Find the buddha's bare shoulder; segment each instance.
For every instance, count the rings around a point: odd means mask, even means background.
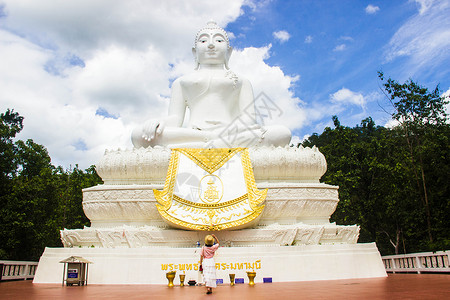
[[[199,76],[199,74],[194,73],[191,73],[181,76],[174,81],[173,85],[180,85],[185,87],[190,85],[201,80],[201,76]]]
[[[199,85],[200,84],[206,84],[207,80],[203,78],[198,74],[192,73],[191,73],[181,76],[174,81],[172,85],[172,89],[175,88],[182,88],[183,90],[193,88]]]

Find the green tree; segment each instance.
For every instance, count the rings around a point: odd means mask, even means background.
[[[15,173],[17,169],[17,148],[13,140],[23,127],[23,117],[9,108],[5,113],[0,114],[0,187],[0,195],[5,195],[9,189],[10,181],[16,174]]]
[[[410,156],[402,128],[392,129],[376,126],[371,118],[363,119],[361,124],[353,128],[342,126],[336,116],[333,117],[334,128],[326,127],[322,134],[314,134],[303,142],[303,146],[317,146],[327,159],[328,170],[321,179],[327,183],[339,186],[340,202],[331,219],[339,224],[361,224],[360,242],[376,241],[381,252],[385,254],[448,248],[449,226],[448,215],[449,211],[448,190],[447,180],[449,168],[448,160],[450,156],[448,142],[449,126],[432,126],[434,134],[427,134],[426,151],[428,155],[424,156],[425,170],[431,180],[429,197],[437,211],[433,215],[433,225],[432,230],[438,241],[434,246],[426,242],[427,238],[423,229],[427,228],[426,215],[419,196],[414,175],[411,171]]]
[[[321,135],[315,134],[303,143],[303,146],[309,146],[316,145],[325,156],[327,160],[328,169],[322,180],[328,183],[339,186],[340,201],[336,211],[332,216],[332,221],[347,225],[358,223],[361,227],[361,233],[360,240],[364,242],[377,240],[384,237],[379,233],[384,232],[392,236],[392,229],[395,233],[401,229],[382,227],[383,223],[379,220],[386,217],[385,213],[390,203],[381,197],[383,191],[389,188],[388,181],[384,181],[390,165],[380,161],[390,154],[388,142],[384,137],[387,129],[376,125],[371,118],[364,119],[360,125],[353,128],[342,126],[337,117],[333,116],[334,129],[327,127]],[[398,242],[396,242],[396,251],[398,248]]]
[[[85,170],[80,170],[77,164],[74,168],[60,173],[59,178],[61,185],[65,188],[61,190],[60,199],[60,205],[62,208],[62,228],[74,229],[78,228],[82,228],[89,225],[89,220],[85,215],[82,206],[82,189],[102,183],[102,181],[95,170],[95,166],[92,166]]]
[[[17,113],[12,110],[8,109],[5,113],[0,113],[0,193],[0,226],[4,224],[3,220],[4,218],[4,207],[8,200],[12,185],[12,178],[16,177],[17,163],[17,148],[14,143],[14,139],[18,133],[23,129],[23,118]],[[0,242],[4,242],[5,229],[0,228]],[[1,245],[0,248],[0,257],[5,257],[6,253]]]
[[[383,72],[378,72],[378,76],[383,83],[385,94],[394,108],[392,118],[400,124],[398,126],[403,132],[409,152],[409,158],[416,182],[417,187],[426,215],[429,242],[433,243],[432,220],[432,209],[429,197],[429,191],[427,185],[427,179],[428,175],[425,171],[426,167],[424,162],[426,153],[428,147],[424,144],[427,135],[436,126],[446,126],[447,116],[445,110],[445,105],[449,103],[445,98],[440,96],[439,85],[431,92],[410,79],[402,84],[390,78],[385,79]]]
[[[56,167],[51,164],[51,159],[46,148],[30,139],[26,141],[18,140],[14,142],[14,138],[21,131],[23,118],[17,113],[7,109],[6,113],[0,115],[0,134],[2,154],[0,161],[1,174],[0,215],[0,259],[29,260],[37,260],[46,246],[61,246],[59,231],[64,228],[80,228],[90,224],[82,209],[82,189],[102,182],[97,174],[93,166],[84,171],[77,166],[73,169],[65,170],[61,167]]]

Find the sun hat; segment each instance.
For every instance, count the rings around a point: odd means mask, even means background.
[[[214,239],[212,235],[207,235],[205,238],[205,245],[210,246],[212,246],[214,243]]]

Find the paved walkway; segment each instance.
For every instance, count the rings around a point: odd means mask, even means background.
[[[179,287],[169,288],[163,285],[111,285],[63,286],[55,284],[34,284],[30,281],[0,282],[0,299],[75,299],[79,300],[88,299],[124,299],[128,300],[137,299],[230,299],[242,300],[247,299],[271,299],[282,300],[305,299],[343,299],[347,300],[358,299],[450,299],[450,274],[392,274],[387,278],[342,280],[328,281],[279,283],[259,283],[252,287],[245,284],[239,284],[233,287],[226,285],[219,285],[212,295],[205,295],[205,287]]]

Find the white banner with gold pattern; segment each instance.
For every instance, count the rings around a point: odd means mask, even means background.
[[[165,221],[176,227],[194,230],[216,230],[241,228],[249,225],[259,217],[264,207],[263,203],[267,194],[267,190],[257,190],[247,148],[194,149],[179,148],[172,151],[165,184],[163,191],[154,190],[158,210]]]

